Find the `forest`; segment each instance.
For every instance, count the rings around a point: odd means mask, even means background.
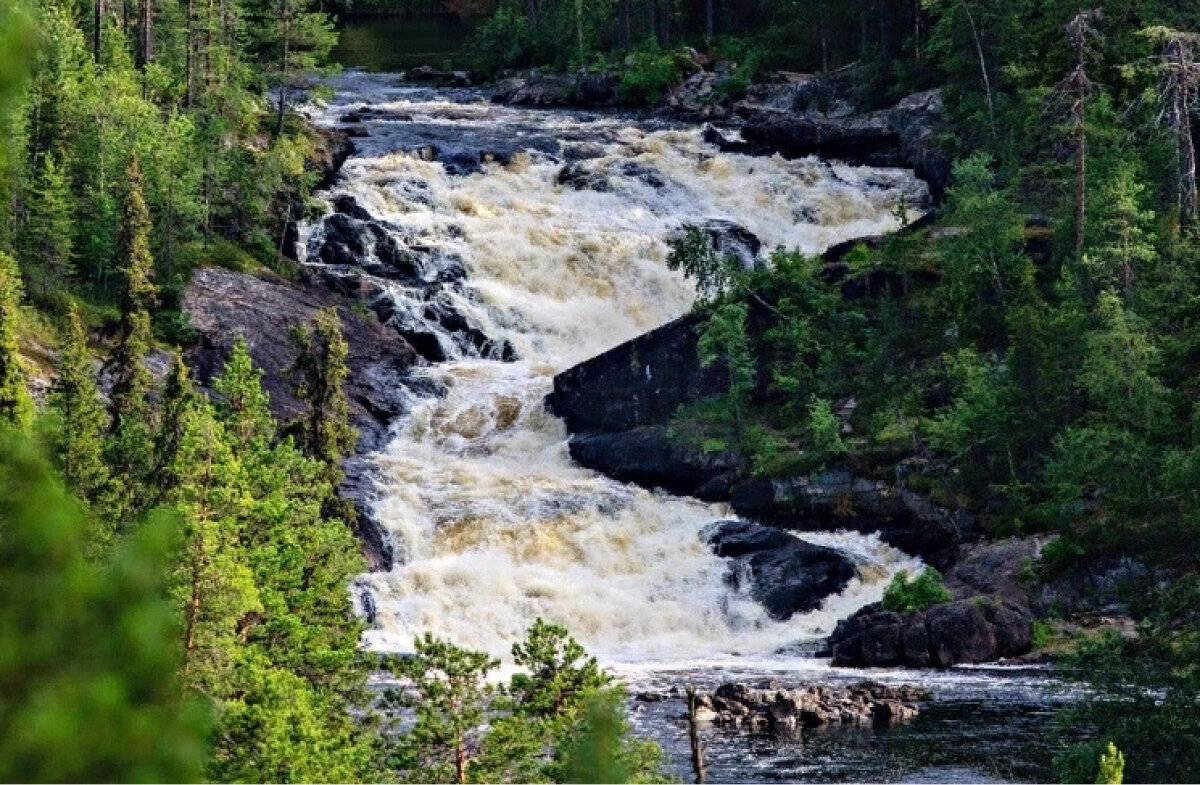
[[[624,714],[624,690],[562,627],[537,621],[512,648],[519,672],[498,683],[496,660],[429,635],[403,660],[364,653],[346,584],[365,567],[349,525],[358,512],[336,493],[356,441],[344,389],[347,349],[335,311],[294,327],[293,387],[305,413],[277,422],[243,340],[208,390],[200,389],[183,358],[195,336],[180,303],[192,272],[205,266],[296,277],[284,247],[296,222],[316,212],[326,140],[293,109],[332,65],[336,15],[355,6],[286,0],[0,0],[0,779],[18,781],[664,781],[662,751],[634,733]],[[1038,568],[1046,578],[1101,559],[1131,558],[1148,569],[1127,590],[1137,633],[1080,640],[1057,666],[1106,695],[1064,709],[1055,775],[1068,782],[1101,781],[1109,743],[1121,750],[1126,781],[1190,781],[1200,769],[1200,368],[1200,222],[1195,141],[1200,113],[1200,6],[1175,0],[847,0],[502,0],[480,20],[469,49],[489,77],[520,69],[619,73],[625,103],[654,107],[704,62],[722,64],[725,96],[736,99],[775,73],[851,71],[863,105],[882,108],[919,89],[942,88],[952,129],[938,143],[954,163],[950,187],[932,218],[846,257],[852,270],[884,270],[898,294],[869,304],[844,301],[806,256],[781,248],[764,269],[743,270],[694,229],[676,243],[669,263],[695,280],[706,320],[701,362],[727,369],[729,393],[679,413],[679,424],[716,449],[736,449],[765,477],[913,454],[943,467],[927,492],[978,513],[994,535],[1057,534]],[[853,395],[861,438],[842,439],[833,404]],[[388,670],[412,688],[379,694],[368,682]],[[166,357],[165,373],[152,373],[150,357]]]

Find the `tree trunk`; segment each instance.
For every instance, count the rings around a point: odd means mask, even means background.
[[[897,55],[899,47],[897,40],[897,10],[895,6],[896,0],[880,0],[879,7],[880,41],[880,56],[883,63],[887,64],[893,61]]]
[[[646,0],[646,5],[647,39],[653,38],[657,40],[658,33],[657,16],[656,12],[657,0]]]
[[[526,14],[530,28],[536,28],[538,21],[538,9],[536,0],[526,0],[525,4],[526,10]]]
[[[1173,98],[1173,120],[1176,127],[1177,152],[1179,163],[1178,194],[1180,225],[1186,227],[1196,223],[1200,206],[1197,191],[1197,167],[1195,147],[1191,130],[1191,109],[1195,65],[1189,44],[1179,38],[1168,43],[1171,58],[1175,61],[1170,65],[1177,71],[1177,83]]]
[[[711,40],[715,35],[715,0],[706,0],[705,7],[706,37]]]
[[[996,132],[993,94],[985,57],[978,29],[973,15],[964,0],[960,0],[960,6],[967,16],[980,67],[987,105],[990,124],[993,136]]]
[[[660,45],[665,49],[669,49],[672,44],[672,0],[662,0],[662,6],[658,12],[660,28]]]
[[[702,785],[705,781],[706,769],[704,759],[704,746],[699,733],[699,722],[697,714],[698,704],[697,693],[694,685],[689,685],[686,693],[688,712],[689,736],[692,766],[696,785]]]
[[[102,37],[102,33],[105,9],[105,4],[104,0],[94,0],[94,20],[93,43],[93,53],[95,62],[99,63],[101,59]]]
[[[632,0],[620,0],[619,9],[618,34],[618,40],[619,48],[623,49],[629,49],[632,44]]]
[[[1075,253],[1078,260],[1082,259],[1085,241],[1087,153],[1085,115],[1085,95],[1081,86],[1073,107],[1076,144],[1076,234]]]
[[[288,80],[290,32],[290,17],[285,17],[284,21],[283,42],[283,49],[281,63],[281,76],[279,90],[278,112],[275,133],[276,137],[282,133],[284,124]]]
[[[189,110],[192,106],[194,86],[193,77],[194,28],[194,0],[187,0],[186,9],[185,44],[185,84],[184,107]]]
[[[138,34],[135,63],[140,68],[144,68],[153,58],[153,0],[138,0]]]

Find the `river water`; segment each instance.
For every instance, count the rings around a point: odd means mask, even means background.
[[[440,394],[414,395],[410,411],[376,459],[381,477],[377,513],[399,558],[392,571],[361,576],[355,594],[368,597],[376,621],[364,644],[378,650],[405,651],[416,634],[429,631],[502,657],[538,616],[563,625],[636,691],[662,691],[687,681],[713,686],[723,679],[835,682],[859,676],[835,671],[811,654],[837,621],[878,598],[893,573],[920,563],[871,536],[845,532],[802,535],[804,539],[844,550],[858,564],[858,578],[819,609],[778,623],[724,581],[725,567],[697,538],[701,527],[730,515],[727,509],[622,484],[575,465],[568,456],[566,429],[541,404],[555,373],[686,313],[695,297],[691,284],[666,267],[667,238],[683,223],[722,220],[752,231],[767,248],[783,246],[815,253],[839,241],[893,229],[897,204],[919,206],[928,197],[923,184],[904,170],[858,168],[812,159],[793,161],[721,153],[702,141],[700,129],[633,115],[516,109],[492,105],[480,91],[406,87],[392,75],[349,72],[334,80],[332,102],[309,108],[316,122],[337,126],[349,120],[364,133],[329,197],[349,196],[385,224],[396,241],[429,257],[431,275],[451,264],[467,269],[465,281],[437,295],[498,344],[509,345],[519,359],[506,361],[425,320],[427,292],[386,282],[397,308],[435,335],[446,360],[419,369]],[[872,678],[930,683],[938,699],[915,723],[890,732],[836,730],[785,739],[712,732],[712,781],[859,781],[1035,779],[1045,774],[1044,720],[1056,699],[1053,683],[1038,671],[955,670],[939,674],[873,673]],[[678,700],[631,704],[638,729],[659,739],[681,776],[687,765]],[[301,233],[310,249],[319,243],[323,226],[316,222]]]

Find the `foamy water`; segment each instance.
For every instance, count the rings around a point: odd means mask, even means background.
[[[807,541],[842,549],[860,566],[856,580],[816,611],[778,623],[723,581],[727,565],[697,539],[702,527],[730,515],[727,509],[620,484],[572,463],[563,424],[542,407],[555,373],[686,313],[696,296],[688,281],[666,268],[667,237],[684,222],[731,220],[756,234],[767,248],[781,245],[815,253],[836,242],[893,229],[897,204],[920,205],[926,190],[909,172],[727,154],[703,143],[699,129],[658,126],[617,116],[544,113],[493,106],[464,93],[446,95],[395,86],[386,77],[349,74],[333,106],[315,111],[319,121],[334,123],[347,107],[368,106],[394,116],[366,122],[371,135],[344,168],[345,178],[329,196],[346,193],[393,227],[395,236],[466,263],[467,289],[443,294],[493,338],[508,339],[522,359],[512,363],[480,358],[445,339],[449,361],[423,369],[447,394],[418,401],[378,460],[383,479],[376,513],[386,526],[398,558],[391,572],[363,575],[357,585],[373,594],[378,623],[365,642],[378,649],[408,650],[415,635],[428,630],[464,645],[503,655],[538,616],[564,625],[605,663],[616,665],[752,661],[827,635],[837,621],[879,597],[892,574],[917,562],[871,537],[853,533],[805,534]],[[453,176],[427,154],[415,153],[414,129],[451,138],[491,134],[530,141],[534,149],[466,176]],[[588,157],[577,164],[603,186],[579,190],[558,183],[567,146],[589,145]],[[415,293],[392,282],[392,297],[416,308]],[[547,150],[547,138],[564,148]]]

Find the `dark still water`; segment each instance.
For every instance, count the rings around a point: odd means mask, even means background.
[[[469,56],[463,52],[475,26],[452,17],[407,18],[403,17],[362,17],[342,19],[338,24],[339,42],[333,53],[334,60],[345,67],[374,72],[398,71],[424,65],[440,68],[463,68],[469,65]]]
[[[950,783],[1053,782],[1051,763],[1056,749],[1051,732],[1055,713],[1075,692],[1054,679],[1051,672],[1038,669],[958,668],[947,671],[849,671],[824,667],[817,660],[793,670],[759,671],[694,670],[689,672],[635,674],[626,679],[633,694],[644,688],[660,696],[673,688],[680,694],[652,702],[632,700],[632,722],[639,732],[656,739],[667,753],[673,773],[684,782],[691,782],[690,754],[681,684],[692,682],[709,691],[724,678],[750,683],[767,679],[784,687],[805,684],[844,684],[866,678],[895,684],[912,683],[928,686],[934,694],[915,720],[887,729],[837,727],[799,730],[781,734],[705,726],[707,781],[714,783],[758,782],[821,783],[855,782],[904,783]]]

